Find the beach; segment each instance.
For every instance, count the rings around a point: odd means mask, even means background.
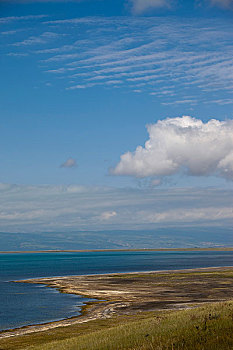
[[[142,272],[76,276],[28,279],[20,282],[46,285],[51,288],[56,288],[61,292],[82,295],[86,297],[96,299],[96,301],[88,303],[83,307],[81,316],[40,325],[33,325],[12,330],[4,331],[0,333],[0,339],[12,337],[50,330],[60,327],[71,326],[75,324],[80,324],[95,320],[110,318],[115,316],[126,315],[130,316],[145,312],[167,310],[177,310],[189,308],[194,308],[203,304],[231,300],[233,296],[233,267],[214,267],[212,268],[205,268],[167,271],[158,271]]]

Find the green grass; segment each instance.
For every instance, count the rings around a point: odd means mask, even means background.
[[[51,341],[52,337],[45,342],[39,345],[34,337],[35,343],[31,335],[31,342],[34,346],[25,346],[24,349],[31,350],[136,350],[229,350],[233,350],[233,302],[224,302],[222,303],[211,304],[193,309],[179,311],[142,314],[137,316],[117,318],[113,319],[93,322],[85,325],[76,326],[76,329],[69,333],[66,338],[54,341]],[[49,332],[54,335],[53,339],[57,339],[56,336],[57,329]],[[69,332],[69,327],[62,327],[63,332]],[[17,349],[23,347],[14,347]],[[0,350],[2,348],[0,342]]]
[[[121,325],[129,323],[136,320],[143,320],[149,318],[156,313],[152,312],[145,312],[139,314],[136,316],[124,316],[116,317],[108,319],[101,319],[87,322],[80,324],[76,324],[64,327],[58,327],[50,330],[37,332],[33,333],[27,335],[4,338],[0,340],[0,350],[19,350],[28,348],[31,345],[43,345],[51,342],[55,339],[60,341],[77,336],[88,334],[98,331],[102,329],[107,329],[121,324]]]

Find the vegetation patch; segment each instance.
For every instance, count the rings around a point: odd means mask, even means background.
[[[71,334],[69,338],[50,342],[25,348],[28,350],[120,350],[185,350],[233,350],[233,302],[225,302],[206,305],[195,309],[183,310],[150,315],[148,317],[140,319],[140,316],[136,316],[132,319],[126,320],[115,319],[116,325],[111,324],[114,320],[106,320],[106,324],[98,325],[96,330],[91,329],[85,334]]]

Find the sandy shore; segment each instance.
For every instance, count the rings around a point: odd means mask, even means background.
[[[131,315],[139,312],[146,311],[187,308],[194,307],[203,303],[222,301],[233,299],[233,267],[216,267],[214,268],[207,268],[183,270],[163,271],[156,271],[132,273],[125,273],[98,275],[75,276],[44,278],[24,280],[18,282],[43,284],[56,289],[63,293],[69,293],[76,294],[91,298],[97,299],[98,301],[90,303],[83,307],[83,311],[81,316],[41,325],[33,325],[24,327],[17,329],[0,332],[0,339],[19,335],[23,335],[56,328],[62,326],[68,326],[74,324],[87,322],[92,320],[111,317],[117,315]]]

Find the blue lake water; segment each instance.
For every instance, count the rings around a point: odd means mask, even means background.
[[[89,300],[76,295],[61,294],[54,289],[45,287],[41,285],[35,285],[20,283],[14,283],[11,281],[23,279],[42,277],[92,274],[162,270],[184,269],[191,268],[221,266],[233,266],[233,252],[220,252],[212,251],[200,252],[196,251],[190,252],[158,252],[139,251],[135,252],[92,252],[70,253],[35,253],[0,254],[0,330],[14,328],[32,324],[43,323],[80,315],[81,305]]]

